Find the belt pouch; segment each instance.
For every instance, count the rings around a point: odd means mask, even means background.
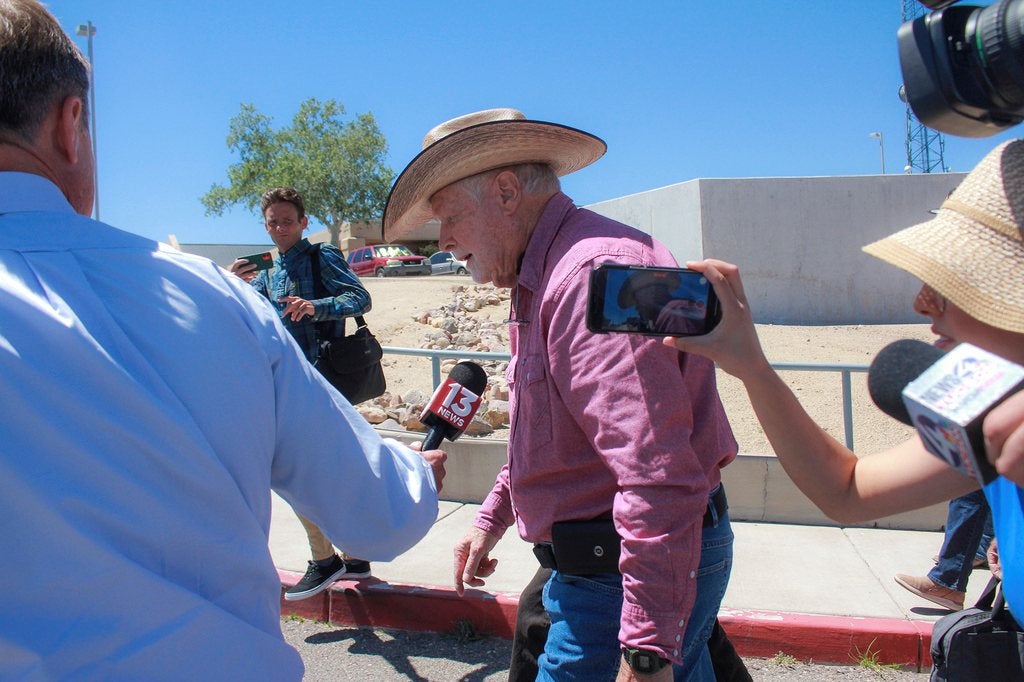
[[[581,575],[619,572],[618,563],[621,542],[610,519],[556,522],[552,526],[552,548],[558,572]]]

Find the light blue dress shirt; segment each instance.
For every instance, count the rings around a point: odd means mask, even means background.
[[[347,551],[370,560],[390,560],[417,542],[436,519],[437,497],[431,469],[417,454],[394,441],[384,440],[310,366],[270,305],[246,283],[210,262],[75,214],[56,186],[39,176],[0,172],[0,594],[0,679],[178,680],[225,679],[298,680],[303,672],[299,655],[281,639],[279,615],[280,583],[268,549],[272,488]]]

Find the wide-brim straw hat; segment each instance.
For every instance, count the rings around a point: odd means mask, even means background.
[[[569,174],[594,162],[606,152],[606,143],[596,136],[565,125],[527,119],[522,112],[507,107],[471,113],[442,123],[428,132],[423,141],[423,149],[403,170],[390,191],[383,217],[383,234],[386,241],[393,241],[433,218],[428,201],[433,194],[456,181],[493,169],[524,163],[544,163],[550,165],[558,176]]]
[[[1014,140],[1001,144],[984,157],[945,201],[933,219],[905,229],[864,247],[864,251],[901,268],[914,275],[973,318],[997,328],[1024,334],[1024,245],[1020,228],[1024,223],[1024,140]]]

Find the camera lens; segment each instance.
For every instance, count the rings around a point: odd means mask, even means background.
[[[979,66],[993,107],[1001,112],[1016,112],[1024,103],[1024,32],[1021,25],[1024,20],[1024,3],[1003,1],[976,11],[967,22],[966,35],[968,43],[975,51],[974,60]]]
[[[1024,120],[1024,0],[1003,0],[985,8],[954,5],[905,23],[898,32],[900,60],[907,100],[920,121],[931,128],[952,134],[969,137],[983,137],[993,135]]]

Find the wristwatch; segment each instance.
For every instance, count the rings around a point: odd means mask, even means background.
[[[622,650],[622,654],[627,663],[634,672],[645,674],[649,674],[657,672],[666,666],[670,664],[669,660],[660,657],[657,653],[643,649],[627,648]]]

